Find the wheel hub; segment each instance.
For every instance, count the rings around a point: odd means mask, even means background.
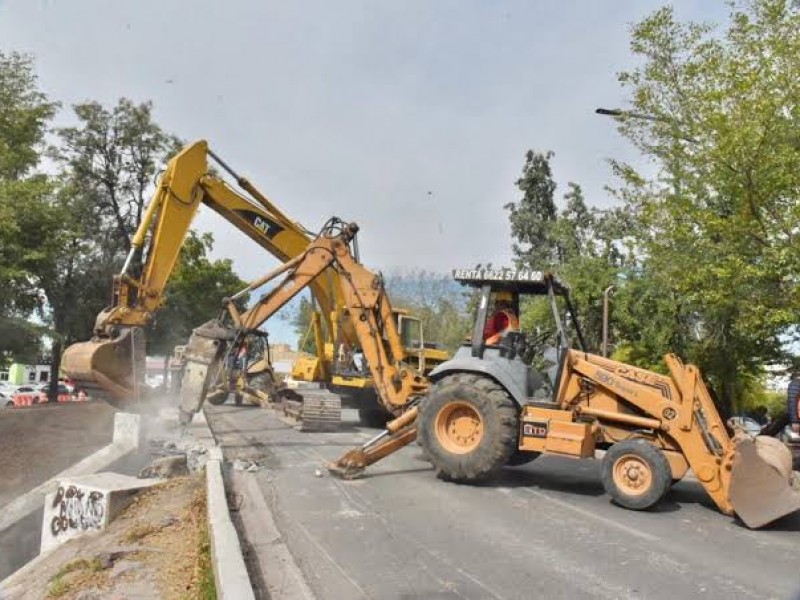
[[[478,446],[483,438],[483,421],[481,415],[471,404],[464,402],[451,402],[441,409],[436,418],[436,432],[439,443],[449,452],[459,454],[464,454],[472,451]]]
[[[620,489],[625,493],[631,495],[639,495],[644,493],[648,490],[652,483],[652,474],[649,465],[640,457],[633,455],[626,455],[619,458],[614,465],[613,473],[615,482]]]

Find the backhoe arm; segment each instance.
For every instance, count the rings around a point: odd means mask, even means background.
[[[427,391],[427,380],[403,362],[405,354],[382,279],[358,263],[351,254],[350,245],[358,230],[357,224],[352,223],[343,225],[341,232],[325,231],[299,256],[253,282],[227,302],[227,308],[236,330],[235,336],[257,329],[299,293],[311,285],[329,268],[335,269],[344,303],[343,317],[352,324],[382,402],[388,411],[400,415],[413,399]],[[186,386],[181,408],[186,415],[197,412],[203,403],[203,389],[208,387],[207,377],[215,375],[208,367],[223,359],[218,352],[223,345],[214,343],[215,333],[211,326],[196,329],[187,347],[186,355],[194,364],[186,368],[195,373],[195,383]],[[275,281],[279,276],[284,276],[273,288],[246,311],[240,312],[234,303],[237,297]]]
[[[400,414],[413,396],[423,394],[427,388],[427,380],[402,362],[406,357],[389,299],[380,276],[373,273],[355,260],[350,250],[350,244],[358,230],[357,224],[352,223],[345,226],[341,234],[332,237],[323,235],[310,245],[303,254],[254,282],[239,294],[261,287],[287,271],[285,278],[246,312],[239,314],[232,301],[227,305],[234,323],[242,329],[257,329],[298,293],[311,284],[330,266],[335,268],[345,311],[345,317],[354,327],[357,339],[370,370],[382,403],[392,414]]]

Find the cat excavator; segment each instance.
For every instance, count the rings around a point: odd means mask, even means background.
[[[440,479],[468,483],[487,479],[503,467],[521,465],[544,455],[600,460],[600,474],[605,490],[618,506],[642,511],[656,505],[690,470],[723,514],[736,515],[750,528],[758,528],[800,508],[800,474],[792,471],[792,455],[782,443],[768,436],[753,436],[724,424],[697,367],[683,364],[675,354],[664,357],[670,374],[663,375],[587,352],[566,287],[552,273],[512,269],[460,269],[454,272],[456,280],[473,288],[478,300],[473,334],[451,359],[437,366],[418,387],[431,386],[379,435],[327,466],[332,474],[345,478],[357,477],[369,466],[417,439]],[[521,296],[543,296],[548,298],[555,325],[543,334],[510,328],[501,336],[489,336],[493,315],[507,298],[517,315]],[[571,322],[579,348],[572,348]]]
[[[71,345],[64,353],[62,364],[64,372],[82,388],[117,405],[127,405],[138,394],[137,383],[143,370],[145,345],[144,328],[151,323],[165,299],[164,290],[173,271],[190,225],[200,206],[208,206],[284,264],[299,258],[317,237],[292,220],[245,178],[237,173],[209,148],[206,141],[201,140],[185,146],[169,163],[132,239],[131,249],[120,274],[113,279],[112,304],[98,315],[91,341]],[[335,342],[352,352],[358,350],[358,340],[352,325],[342,322],[341,315],[344,303],[336,270],[331,268],[308,286],[316,307],[313,319],[317,356],[300,359],[293,367],[293,376],[297,379],[363,390],[371,389],[372,383],[368,374],[351,369],[340,375],[334,367]],[[255,325],[248,333],[229,340],[230,359],[220,372],[216,387],[207,390],[213,403],[224,402],[231,390],[240,398],[245,386],[251,391],[270,392],[274,377],[267,355],[249,364],[243,374],[229,368],[235,363],[234,354],[247,352],[262,341]],[[448,357],[443,352],[406,339],[408,353],[429,370]],[[374,421],[378,406],[373,396],[361,393],[360,413]],[[232,176],[244,193],[234,188],[209,168],[210,161]],[[394,311],[393,320],[404,329],[418,320],[403,311]],[[335,412],[334,402],[325,402]],[[228,388],[219,382],[229,382]]]

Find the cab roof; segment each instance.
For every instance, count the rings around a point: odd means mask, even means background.
[[[479,288],[487,284],[494,290],[500,290],[514,292],[521,294],[542,295],[547,294],[549,285],[551,285],[555,294],[560,295],[567,295],[569,290],[567,286],[558,280],[554,273],[547,271],[538,271],[530,269],[498,268],[477,268],[473,269],[453,269],[453,278],[463,285]]]

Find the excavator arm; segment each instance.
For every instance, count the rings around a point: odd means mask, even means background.
[[[236,173],[209,149],[207,143],[201,140],[184,147],[169,163],[132,239],[131,248],[120,274],[113,279],[112,304],[97,316],[92,341],[71,345],[63,356],[63,370],[82,387],[95,390],[112,401],[126,401],[133,395],[136,383],[136,367],[144,361],[144,340],[141,332],[152,320],[155,313],[163,304],[165,288],[174,270],[188,230],[200,206],[208,206],[281,261],[288,261],[300,257],[315,237],[283,213],[245,178]],[[309,285],[319,307],[324,326],[332,330],[331,316],[342,302],[335,270],[329,270],[325,277],[319,277]],[[209,170],[209,157],[233,176],[248,196],[237,191]]]
[[[380,276],[369,271],[354,258],[350,246],[359,228],[355,223],[343,224],[333,219],[326,230],[300,255],[253,282],[226,303],[233,329],[215,321],[195,330],[186,348],[187,373],[182,390],[183,419],[187,420],[200,409],[207,389],[215,376],[215,369],[225,358],[225,353],[232,345],[227,343],[259,327],[299,293],[313,284],[329,269],[334,269],[343,301],[343,319],[352,325],[382,402],[387,410],[396,415],[402,413],[414,399],[427,391],[427,379],[404,362],[406,357],[391,305]],[[280,280],[248,310],[240,312],[235,303],[236,297],[276,281],[281,276]]]

